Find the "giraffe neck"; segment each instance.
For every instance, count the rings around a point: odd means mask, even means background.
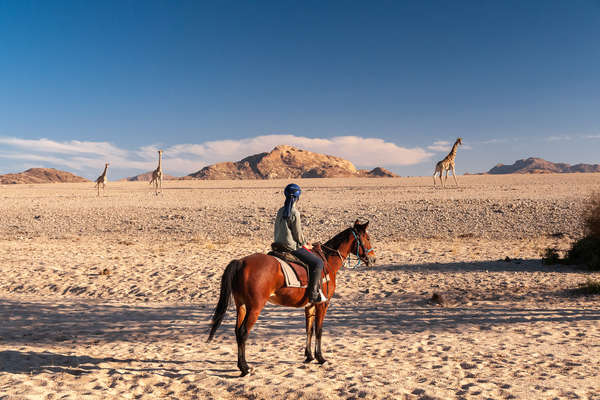
[[[454,159],[456,155],[458,144],[458,142],[455,142],[450,152],[447,157],[449,159]]]
[[[105,176],[106,175],[108,166],[106,164],[103,172],[102,175],[103,176]]]
[[[162,153],[159,153],[159,155],[158,168],[156,169],[161,170],[161,165]]]

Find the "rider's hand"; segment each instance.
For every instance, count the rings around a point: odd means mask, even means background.
[[[303,247],[308,250],[312,250],[312,245],[308,243],[306,243]]]

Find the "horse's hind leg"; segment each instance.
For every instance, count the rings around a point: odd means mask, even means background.
[[[310,362],[315,359],[312,354],[312,338],[314,329],[315,311],[315,306],[313,305],[305,308],[306,324],[306,340],[305,357],[306,355],[305,364]]]
[[[246,375],[251,371],[246,361],[245,352],[245,346],[250,330],[257,320],[264,304],[260,307],[249,307],[243,304],[238,307],[238,314],[236,326],[236,337],[238,348],[238,367],[241,372],[241,377]]]
[[[237,344],[238,348],[238,367],[241,371],[243,376],[249,372],[249,368],[246,362],[245,357],[245,342],[247,338],[248,334],[246,327],[247,317],[246,306],[242,304],[237,306],[237,319],[235,331]]]
[[[321,364],[325,363],[326,361],[322,355],[321,344],[323,322],[329,303],[329,302],[322,303],[316,304],[316,324],[315,328],[316,344],[315,356],[318,362]]]

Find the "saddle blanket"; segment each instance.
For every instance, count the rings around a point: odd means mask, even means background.
[[[306,288],[308,283],[308,274],[305,268],[295,264],[293,266],[278,257],[273,256],[279,263],[282,269],[284,275],[286,287],[299,288]],[[322,283],[326,283],[330,280],[329,273],[323,278]],[[302,272],[296,269],[302,269]]]

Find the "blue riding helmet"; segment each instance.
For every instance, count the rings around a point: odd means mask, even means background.
[[[300,187],[296,184],[293,183],[289,184],[285,187],[284,192],[286,198],[291,197],[299,198],[301,191]]]
[[[293,183],[287,185],[284,190],[284,192],[286,199],[284,205],[283,217],[287,219],[291,216],[291,213],[294,202],[298,200],[301,193],[301,190],[299,186]]]

